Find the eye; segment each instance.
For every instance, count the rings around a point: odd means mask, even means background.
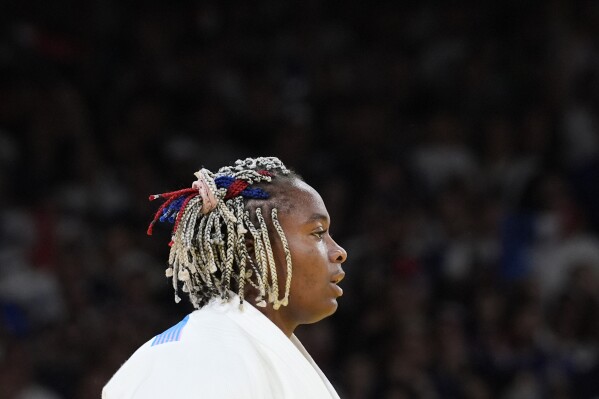
[[[312,233],[312,235],[316,236],[319,240],[323,238],[324,234],[328,231],[323,229],[322,230],[318,230]]]

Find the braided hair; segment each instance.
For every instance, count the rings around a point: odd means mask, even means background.
[[[281,182],[302,179],[288,168],[276,157],[259,157],[236,161],[234,166],[221,167],[215,174],[204,168],[195,173],[198,179],[191,188],[150,196],[150,200],[164,199],[147,231],[150,236],[156,221],[173,223],[171,246],[166,276],[172,278],[176,302],[181,301],[178,293],[179,287],[188,294],[190,301],[197,310],[214,298],[229,299],[231,292],[237,292],[242,306],[247,283],[257,291],[256,305],[264,307],[268,301],[276,309],[288,304],[292,272],[291,256],[285,234],[278,220],[278,208],[286,207]],[[285,254],[286,272],[284,293],[280,294],[276,266],[271,244],[275,231]],[[253,250],[248,249],[246,238],[253,241]],[[264,217],[263,212],[269,213],[271,226]]]

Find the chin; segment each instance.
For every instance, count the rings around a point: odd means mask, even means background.
[[[327,301],[327,306],[320,311],[316,317],[315,316],[311,322],[311,323],[315,323],[324,319],[334,314],[338,308],[338,304],[336,299],[331,299],[328,303]]]

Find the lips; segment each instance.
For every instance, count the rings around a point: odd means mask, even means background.
[[[338,284],[341,280],[342,281],[345,276],[345,272],[341,271],[339,271],[339,272],[333,275],[330,282],[334,284]]]
[[[332,289],[335,293],[336,296],[339,297],[343,295],[343,289],[336,284],[332,283],[330,284]]]

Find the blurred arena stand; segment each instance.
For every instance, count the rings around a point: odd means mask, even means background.
[[[163,277],[169,232],[164,227],[151,239],[144,234],[154,210],[147,195],[189,185],[199,166],[213,167],[250,155],[275,155],[299,172],[322,193],[331,214],[333,235],[349,252],[339,312],[320,324],[300,328],[298,334],[344,398],[585,399],[599,398],[599,3],[595,1],[329,2],[312,0],[210,1],[35,1],[3,3],[0,27],[0,398],[13,399],[97,398],[105,381],[140,344],[179,320],[192,306],[174,304],[168,281]]]

